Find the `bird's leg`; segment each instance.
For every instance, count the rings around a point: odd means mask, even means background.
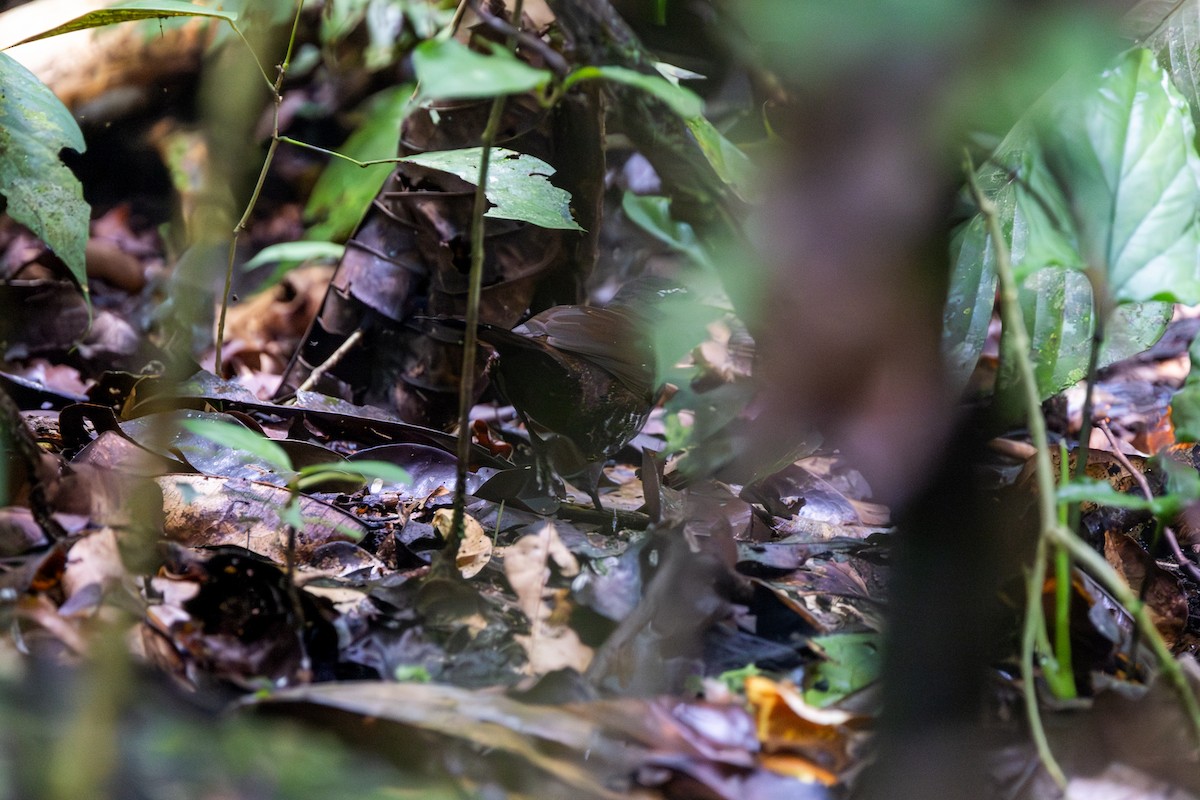
[[[548,462],[557,474],[568,477],[575,486],[586,490],[598,512],[605,510],[600,501],[598,491],[599,480],[603,470],[603,461],[588,460],[573,441],[565,436],[550,433],[543,442]]]
[[[548,443],[535,430],[526,414],[519,409],[515,409],[518,417],[525,428],[530,440],[530,445],[534,458],[534,472],[538,490],[543,491],[550,497],[555,498],[559,496],[556,490],[555,477],[551,462]]]
[[[517,412],[529,435],[535,461],[535,473],[540,489],[545,490],[552,496],[557,496],[555,475],[571,476],[573,483],[585,489],[597,510],[604,511],[598,492],[598,484],[603,467],[603,463],[589,462],[568,437],[549,432],[544,438],[535,431],[526,415],[518,410]]]
[[[586,485],[584,488],[588,491],[590,497],[597,511],[603,512],[605,510],[601,503],[598,488],[599,478],[603,471],[603,463],[595,463],[589,465],[586,471],[580,475],[585,479]]]

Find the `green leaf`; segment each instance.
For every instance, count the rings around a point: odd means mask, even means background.
[[[695,263],[710,269],[715,269],[711,255],[699,240],[690,224],[675,220],[670,213],[671,200],[667,197],[650,195],[638,195],[628,191],[622,197],[622,210],[629,220],[660,241],[687,256]]]
[[[585,66],[575,70],[564,79],[562,87],[564,91],[580,81],[602,79],[633,87],[654,96],[684,121],[695,138],[703,154],[721,180],[730,185],[741,198],[751,197],[757,181],[750,158],[719,132],[703,115],[704,101],[693,92],[660,75],[645,73],[619,66]]]
[[[997,277],[994,266],[994,251],[989,247],[985,220],[978,214],[974,219],[959,229],[952,240],[951,247],[952,272],[943,319],[942,352],[951,378],[957,386],[965,387],[984,349],[994,308]]]
[[[153,2],[137,0],[131,0],[103,9],[87,13],[49,30],[24,39],[11,46],[23,44],[75,31],[105,26],[116,23],[158,18],[181,17],[209,17],[223,20],[231,24],[237,19],[237,14],[197,5],[179,0],[157,0]]]
[[[555,174],[555,169],[540,159],[503,148],[492,148],[486,192],[486,197],[493,205],[484,216],[523,221],[546,228],[583,231],[570,214],[570,193],[551,184],[549,178]],[[482,147],[426,153],[407,157],[402,160],[451,173],[472,184],[477,184]]]
[[[1200,442],[1200,385],[1193,384],[1184,387],[1172,397],[1170,404],[1171,420],[1173,424],[1177,441],[1191,443]]]
[[[334,158],[326,167],[314,187],[305,210],[305,220],[320,220],[307,231],[306,238],[323,241],[344,241],[354,232],[378,192],[394,168],[393,164],[383,164],[361,167],[344,159]],[[379,93],[367,101],[369,108],[365,120],[337,152],[361,162],[395,158],[398,154],[400,126],[412,100],[412,85],[402,85]]]
[[[1050,396],[1085,376],[1093,331],[1092,283],[1082,269],[1108,293],[1103,303],[1118,305],[1107,325],[1100,366],[1144,350],[1158,339],[1170,317],[1170,302],[1200,302],[1200,159],[1193,144],[1194,128],[1181,98],[1145,49],[1123,53],[1116,66],[1089,80],[1062,82],[1018,124],[975,178],[996,204],[1018,281],[1042,398]],[[979,357],[991,312],[989,296],[995,284],[994,254],[980,216],[961,229],[953,244],[954,266],[945,317],[944,349],[956,374],[963,382]],[[1000,373],[998,391],[1010,389],[1014,378],[1009,368]]]
[[[608,80],[637,88],[655,97],[664,103],[676,114],[686,120],[701,116],[703,112],[703,102],[699,96],[687,89],[672,83],[660,75],[650,74],[619,66],[585,66],[575,70],[562,81],[564,91],[579,81],[599,79]]]
[[[266,264],[284,262],[294,265],[304,261],[318,260],[335,261],[341,257],[345,250],[344,245],[321,241],[297,241],[295,242],[285,242],[263,248],[251,259],[242,266],[244,270],[249,271]]]
[[[278,263],[276,269],[256,287],[255,291],[261,291],[275,285],[290,271],[301,263],[309,261],[318,261],[337,262],[345,252],[345,245],[330,242],[312,241],[281,242],[264,248],[242,266],[244,271],[249,271],[270,263]]]
[[[374,460],[350,460],[347,465],[352,472],[362,475],[365,479],[372,480],[377,479],[392,484],[411,484],[411,477],[406,470],[389,462]]]
[[[1155,53],[1159,62],[1169,70],[1174,84],[1190,104],[1193,120],[1200,120],[1200,0],[1146,0],[1128,12],[1122,22],[1123,30],[1141,46],[1148,48]]]
[[[550,71],[533,68],[518,59],[504,48],[496,47],[490,55],[480,54],[454,39],[432,39],[423,42],[414,49],[412,57],[413,67],[419,83],[419,96],[421,100],[446,99],[476,99],[523,93],[546,86],[552,78]]]
[[[304,528],[304,521],[302,509],[297,501],[296,496],[292,495],[289,500],[280,511],[279,516],[280,520],[287,526],[297,531]]]
[[[85,249],[89,229],[90,207],[83,199],[81,184],[59,158],[59,152],[66,147],[82,153],[86,148],[82,134],[72,115],[50,90],[25,68],[6,54],[0,52],[0,193],[7,201],[6,213],[45,242],[66,265],[86,296],[87,292]]]
[[[1200,302],[1200,158],[1194,146],[1195,130],[1186,103],[1147,49],[1136,49],[1123,54],[1118,63],[1094,80],[1067,84],[1060,98],[1039,121],[1038,134],[1050,173],[1075,212],[1071,220],[1082,262],[1101,272],[1111,296],[1116,302],[1157,300],[1193,304]]]
[[[342,482],[351,481],[361,484],[372,479],[378,479],[393,484],[408,484],[412,480],[406,470],[388,462],[367,460],[362,461],[313,464],[300,469],[298,486],[302,491],[329,482]]]
[[[1193,503],[1200,499],[1200,473],[1189,464],[1177,461],[1168,454],[1161,454],[1154,459],[1155,466],[1166,474],[1166,486],[1169,494],[1161,499],[1173,498],[1180,507]]]
[[[1192,341],[1189,352],[1191,366],[1183,388],[1172,397],[1170,406],[1171,418],[1177,440],[1183,442],[1200,442],[1200,337]]]
[[[1083,273],[1059,268],[1047,268],[1038,271],[1024,281],[1020,291],[1020,300],[1035,359],[1035,372],[1041,397],[1048,397],[1084,379],[1093,341],[1094,313],[1091,283]],[[1160,337],[1172,315],[1173,307],[1171,303],[1127,303],[1116,308],[1109,320],[1098,364],[1101,368],[1145,350]],[[1008,384],[1015,377],[1004,374],[1002,383]]]
[[[1158,499],[1148,500],[1138,495],[1119,492],[1105,481],[1090,479],[1081,479],[1067,484],[1059,488],[1057,494],[1058,501],[1064,503],[1075,503],[1087,501],[1107,506],[1136,510],[1155,510],[1159,507]]]
[[[704,116],[696,116],[685,120],[686,124],[696,139],[701,151],[720,179],[732,187],[740,198],[745,199],[752,197],[759,180],[749,157],[722,134]]]
[[[241,425],[211,420],[193,420],[184,420],[182,426],[190,432],[232,449],[240,450],[265,462],[280,472],[293,472],[291,460],[282,447],[273,441]]]
[[[811,646],[824,656],[824,660],[816,662],[806,675],[804,698],[813,705],[823,707],[867,686],[878,678],[881,666],[880,639],[876,632],[848,633],[812,637],[809,641]]]

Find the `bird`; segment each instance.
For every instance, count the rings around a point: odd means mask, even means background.
[[[658,301],[677,289],[657,279],[636,281],[620,290],[608,306],[560,305],[541,311],[511,330],[480,324],[477,336],[497,352],[492,371],[499,390],[526,423],[539,470],[549,466],[566,478],[581,477],[595,507],[602,511],[597,485],[603,463],[617,453],[641,431],[660,395],[652,330]]]

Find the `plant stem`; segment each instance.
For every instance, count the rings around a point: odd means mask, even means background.
[[[965,165],[967,179],[974,198],[985,220],[995,254],[996,270],[1000,284],[1001,321],[1004,327],[1011,334],[1019,381],[1023,394],[1029,432],[1036,450],[1035,457],[1040,529],[1033,562],[1026,576],[1026,609],[1022,634],[1021,671],[1026,712],[1031,734],[1040,759],[1052,779],[1061,787],[1066,787],[1066,777],[1050,750],[1038,704],[1034,664],[1039,625],[1043,626],[1041,595],[1045,578],[1048,531],[1058,528],[1055,486],[1045,421],[1041,408],[1033,365],[1029,355],[1030,341],[1019,301],[1018,289],[995,205],[981,190],[975,178],[975,169],[968,156]]]
[[[1200,746],[1200,704],[1182,669],[1151,620],[1145,604],[1141,603],[1131,589],[1104,558],[1068,529],[1060,526],[1054,526],[1048,533],[1055,543],[1069,551],[1074,559],[1082,566],[1130,612],[1155,655],[1160,667],[1177,691],[1185,712],[1193,727],[1197,745]]]
[[[233,229],[228,250],[227,265],[214,344],[214,374],[220,377],[222,373],[224,335],[235,262],[237,244],[241,233],[247,226],[251,214],[256,205],[280,141],[279,130],[279,113],[282,102],[281,88],[289,66],[297,35],[299,21],[303,7],[303,0],[296,0],[291,29],[283,61],[278,68],[276,80],[268,84],[273,96],[273,121],[272,138],[255,186],[241,218]],[[247,46],[255,63],[259,64],[256,54],[247,42]],[[244,42],[246,38],[238,32]],[[260,70],[266,75],[260,64]]]
[[[471,260],[469,274],[459,400],[456,479],[451,532],[443,552],[448,563],[453,567],[463,532],[467,475],[471,451],[469,412],[474,401],[474,382],[477,348],[477,331],[485,250],[484,233],[484,215],[487,202],[486,191],[490,161],[490,152],[494,144],[502,116],[506,98],[502,95],[493,99],[488,119],[481,137],[481,155],[470,225]],[[516,0],[512,13],[515,24],[519,29],[524,0]],[[512,47],[515,41],[511,36],[507,46]]]
[[[1053,650],[1055,662],[1055,680],[1051,685],[1059,699],[1077,698],[1078,692],[1074,677],[1070,635],[1070,610],[1072,598],[1072,564],[1069,553],[1060,547],[1055,550],[1055,641]],[[1070,480],[1068,451],[1065,442],[1059,441],[1060,482],[1063,486]],[[1066,504],[1059,503],[1058,508],[1058,522],[1064,525],[1070,513]]]
[[[1045,578],[1047,544],[1052,544],[1064,550],[1103,586],[1132,615],[1166,676],[1175,688],[1200,746],[1200,705],[1183,671],[1150,618],[1145,606],[1106,560],[1069,528],[1058,523],[1055,517],[1055,488],[1045,424],[1029,352],[1029,338],[1018,299],[1017,287],[995,205],[982,192],[975,178],[974,169],[968,158],[966,165],[968,183],[987,225],[996,255],[996,268],[1001,287],[1001,320],[1013,337],[1013,352],[1025,397],[1028,428],[1036,450],[1035,458],[1040,530],[1034,562],[1027,576],[1026,613],[1023,631],[1021,668],[1026,708],[1035,745],[1046,769],[1060,786],[1065,786],[1065,776],[1050,751],[1040,716],[1034,680],[1035,644],[1041,620],[1041,588]]]

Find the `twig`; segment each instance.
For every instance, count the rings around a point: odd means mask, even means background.
[[[297,387],[296,392],[307,391],[311,390],[327,371],[337,366],[346,355],[362,340],[364,333],[363,328],[358,328],[321,364],[312,370],[308,377]]]
[[[590,505],[586,506],[570,503],[564,503],[559,507],[557,515],[562,518],[576,522],[593,523],[604,525],[614,525],[620,528],[632,530],[645,530],[651,526],[651,517],[643,512],[614,509],[599,510]]]
[[[1163,525],[1163,535],[1168,545],[1182,570],[1187,573],[1192,580],[1200,584],[1200,569],[1182,550],[1179,544],[1177,536],[1171,527]]]
[[[1153,500],[1153,495],[1149,485],[1143,473],[1135,469],[1126,456],[1120,452],[1116,438],[1105,420],[1100,420],[1097,424],[1104,433],[1112,446],[1114,456],[1117,460],[1132,476],[1137,483],[1145,500]],[[1182,570],[1186,572],[1194,581],[1200,582],[1200,569],[1182,551],[1174,531],[1170,526],[1162,525],[1161,530],[1164,538]]]
[[[483,6],[478,6],[473,9],[487,27],[514,40],[523,48],[536,53],[543,58],[549,68],[561,78],[570,73],[570,66],[562,55],[549,46],[542,39],[518,29],[520,20],[513,16],[518,21],[516,26],[493,14]]]
[[[273,96],[273,123],[271,140],[255,186],[242,216],[233,229],[227,256],[227,264],[214,346],[214,372],[219,378],[222,373],[223,349],[226,320],[232,286],[237,244],[241,233],[248,225],[251,213],[256,206],[280,141],[279,126],[279,116],[282,103],[281,87],[288,70],[296,39],[303,6],[303,0],[296,0],[291,30],[283,62],[278,66],[276,81],[267,83]],[[253,50],[247,43],[252,57],[265,78],[266,73]]]

